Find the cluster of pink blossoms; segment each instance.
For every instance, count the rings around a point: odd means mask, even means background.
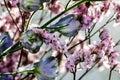
[[[59,5],[59,1],[57,0],[51,0],[51,1],[46,3],[46,7],[52,12],[56,14],[59,12],[60,12],[61,6]]]
[[[0,30],[3,31],[7,31],[10,35],[12,39],[16,38],[14,37],[21,33],[18,32],[21,32],[23,28],[22,25],[22,17],[18,8],[15,7],[10,10],[10,14],[6,11],[5,13],[4,11],[0,17]],[[25,17],[25,21],[29,18],[27,17],[31,14],[29,12],[25,12],[24,15],[25,15],[24,19]]]
[[[87,29],[90,29],[92,24],[97,22],[104,11],[104,13],[107,13],[108,9],[109,9],[110,3],[109,1],[106,1],[97,3],[95,2],[96,3],[91,4],[90,2],[83,3],[74,8],[73,8],[72,12],[75,16],[76,14],[76,16],[82,25],[81,27],[81,31],[82,29],[83,31]],[[94,4],[94,6],[92,5]]]
[[[76,67],[79,62],[81,64],[81,68],[88,68],[92,67],[92,65],[96,63],[98,60],[98,64],[101,63],[99,64],[103,65],[103,63],[106,59],[107,57],[108,62],[107,64],[111,67],[116,66],[118,64],[117,57],[118,59],[118,54],[119,54],[114,48],[114,44],[112,40],[112,39],[108,33],[108,30],[107,29],[103,29],[100,35],[100,37],[101,41],[97,42],[96,43],[85,46],[84,47],[80,49],[75,51],[72,55],[69,56],[66,63],[66,67],[69,71],[74,72],[75,70],[75,65]]]
[[[73,12],[75,16],[76,15],[77,18],[78,16],[78,19],[82,25],[81,28],[81,30],[84,30],[89,29],[93,19],[93,17],[87,14],[89,13],[88,10],[88,5],[87,7],[86,3],[83,3],[79,5],[73,9],[72,14]]]
[[[40,33],[40,34],[42,37],[44,41],[47,46],[48,47],[52,48],[52,49],[64,54],[65,53],[67,52],[67,48],[66,43],[62,41],[63,42],[60,41],[58,37],[50,33],[44,29],[38,29],[36,28],[32,30],[36,33]]]

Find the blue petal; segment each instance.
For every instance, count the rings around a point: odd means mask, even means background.
[[[0,53],[1,53],[11,46],[13,43],[13,42],[10,37],[8,33],[7,32],[3,32],[0,36]]]
[[[57,31],[66,36],[69,37],[76,35],[80,29],[81,24],[80,23],[79,21],[75,19],[73,15],[68,15],[62,18],[55,24],[50,26],[51,29],[52,27],[51,32],[56,31]],[[56,28],[57,28],[57,29],[56,30]]]
[[[55,78],[57,74],[56,73],[57,67],[58,69],[58,64],[55,58],[51,56],[45,59],[46,60],[41,60],[40,63],[40,70],[41,72],[40,73],[45,76],[49,78],[55,79],[53,78]]]

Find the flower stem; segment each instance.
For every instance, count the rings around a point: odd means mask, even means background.
[[[76,80],[76,69],[77,65],[75,65],[75,71],[73,73],[73,80]]]
[[[112,72],[116,66],[113,66],[111,70],[110,68],[109,79],[107,80],[111,80],[111,78]]]
[[[81,80],[87,73],[91,71],[100,60],[97,60],[95,64],[89,69],[87,69],[85,73],[81,74],[83,75],[77,80]]]
[[[16,27],[19,32],[21,32],[17,24],[11,14],[9,8],[8,10],[8,6],[5,0],[4,1],[5,5],[8,12],[12,20]]]
[[[26,28],[23,30],[26,31],[28,29],[30,22],[33,16],[36,12],[35,10],[31,15],[28,21]]]

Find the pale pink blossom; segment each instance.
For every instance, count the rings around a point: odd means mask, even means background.
[[[120,22],[120,2],[118,1],[114,1],[113,3],[115,14],[115,20],[117,23]]]
[[[10,0],[11,5],[13,6],[17,6],[18,0]]]
[[[65,53],[67,52],[67,47],[65,42],[61,42],[58,37],[50,33],[44,29],[41,29],[33,28],[33,31],[36,33],[40,33],[41,37],[42,35],[43,40],[46,44],[46,46],[52,48],[52,49],[64,54]]]
[[[93,18],[91,16],[83,14],[82,17],[82,19],[80,21],[82,25],[80,29],[83,30],[90,29]]]
[[[51,1],[46,3],[46,7],[52,12],[56,14],[59,12],[60,12],[61,6],[59,4],[58,0],[51,0]]]
[[[112,41],[111,37],[108,32],[108,30],[104,28],[101,32],[100,35],[100,37],[101,41],[98,41],[95,43],[84,46],[83,48],[76,51],[74,51],[74,53],[68,57],[66,64],[66,68],[71,71],[74,71],[75,65],[79,64],[79,62],[81,66],[81,62],[84,66],[83,68],[89,68],[97,61],[95,60],[99,60],[101,61],[97,64],[100,66],[105,65],[103,64],[105,60],[106,65],[107,65],[111,67],[115,66],[116,64],[117,66],[118,61],[118,59],[117,61],[118,55],[119,53],[115,50],[114,46],[114,42]],[[105,58],[106,60],[107,58],[107,64],[106,62]]]
[[[77,16],[81,16],[82,14],[86,14],[87,12],[87,8],[85,4],[86,3],[81,3],[81,4],[74,8],[73,7],[73,12],[72,10],[73,14],[75,14]]]

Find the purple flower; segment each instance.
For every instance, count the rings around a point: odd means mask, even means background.
[[[32,29],[33,31],[41,35],[43,39],[44,43],[45,41],[46,47],[49,47],[53,49],[54,50],[55,50],[60,53],[64,53],[63,54],[67,52],[67,47],[65,42],[63,42],[65,41],[61,42],[58,37],[50,33],[44,29],[39,29],[36,28]]]
[[[43,59],[40,61],[39,66],[40,75],[38,75],[38,80],[52,80],[50,79],[54,80],[56,76],[57,76],[56,71],[58,67],[57,61],[56,61],[55,57],[49,56],[51,57],[47,57],[47,58],[43,60]]]
[[[107,39],[111,36],[108,34],[108,31],[105,27],[100,34],[100,39],[103,40]]]
[[[44,57],[39,60],[38,62],[24,66],[20,67],[18,70],[18,72],[22,72],[26,70],[34,72],[34,73],[37,78],[37,80],[54,80],[57,75],[56,70],[57,72],[58,67],[58,63],[56,58],[52,56],[48,56],[50,57],[44,58]]]
[[[115,14],[116,12],[115,16],[115,20],[116,22],[120,22],[120,2],[118,1],[114,1],[113,3]]]
[[[57,31],[66,36],[69,37],[76,35],[80,28],[80,26],[81,26],[79,21],[75,19],[73,15],[68,15],[62,18],[56,23],[53,25],[51,25],[51,29],[52,28],[56,31]]]

